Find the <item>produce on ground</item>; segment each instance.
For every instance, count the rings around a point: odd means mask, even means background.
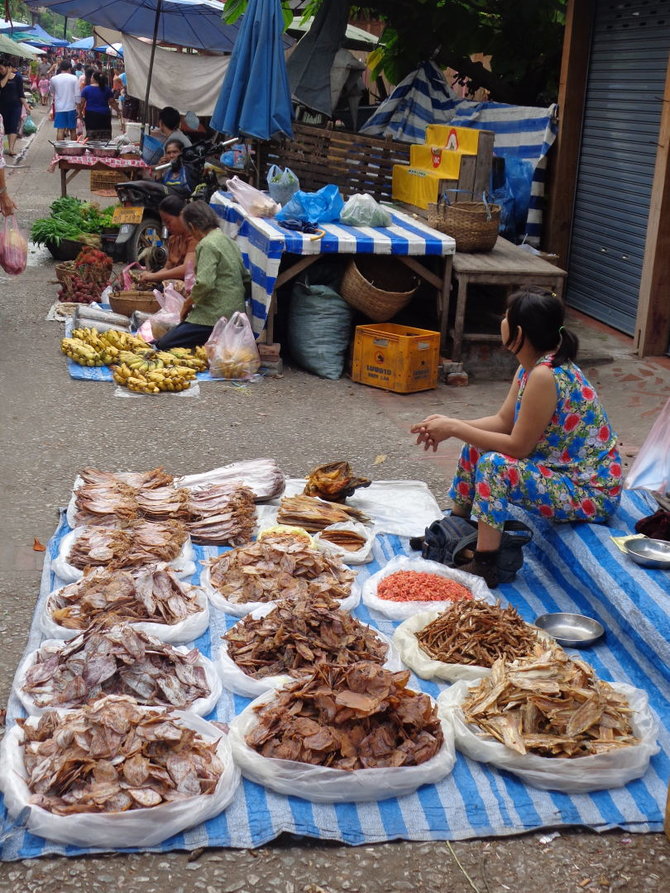
[[[102,210],[97,204],[83,201],[74,197],[66,196],[55,200],[50,206],[50,217],[35,220],[31,229],[30,239],[37,244],[52,242],[58,246],[62,239],[77,241],[86,241],[99,242],[95,235],[114,226],[112,222],[114,205]]]
[[[42,647],[37,653],[35,662],[28,670],[21,689],[30,695],[38,707],[75,708],[109,695],[126,695],[147,706],[169,706],[186,710],[198,699],[208,697],[211,691],[203,667],[196,664],[201,654],[196,648],[184,653],[127,624],[119,624],[107,629],[93,626],[57,650]]]
[[[179,366],[173,366],[146,371],[135,370],[123,364],[112,366],[113,379],[116,383],[138,393],[155,394],[162,392],[180,392],[189,388],[192,381],[196,379],[196,374],[191,368]]]
[[[285,486],[285,476],[274,459],[254,459],[240,461],[202,473],[183,476],[177,479],[177,485],[194,491],[214,485],[236,482],[248,487],[254,494],[255,501],[260,502],[271,499],[283,493]]]
[[[336,530],[324,530],[320,532],[319,538],[335,545],[347,552],[356,552],[363,548],[367,541],[366,537],[355,531],[349,530],[338,529]]]
[[[161,487],[136,491],[135,496],[137,509],[140,515],[152,521],[162,521],[171,519],[185,521],[189,519],[189,511],[188,506],[189,494],[187,490],[178,488],[171,485]]]
[[[184,726],[170,710],[151,711],[138,707],[130,698],[108,697],[84,708],[60,715],[54,710],[45,711],[36,726],[20,718],[16,721],[23,730],[24,762],[32,803],[52,813],[63,816],[81,813],[116,813],[213,793],[224,768],[216,754],[217,744],[203,739],[197,732]]]
[[[47,611],[54,623],[67,629],[85,630],[93,623],[112,625],[118,622],[151,622],[172,626],[203,610],[197,599],[197,589],[178,580],[174,572],[163,564],[157,564],[126,570],[118,570],[101,567],[88,570],[81,580],[66,586],[51,595],[47,602]]]
[[[310,597],[301,596],[291,601],[280,602],[266,617],[255,619],[250,614],[238,622],[222,637],[226,643],[229,656],[246,674],[256,679],[288,673],[294,677],[312,671],[315,665],[324,662],[332,666],[343,667],[359,661],[370,661],[381,664],[387,659],[388,646],[376,635],[375,631],[340,609],[336,601],[326,596]]]
[[[120,481],[112,481],[103,483],[85,483],[76,489],[74,496],[75,506],[75,522],[77,526],[97,525],[102,526],[121,526],[138,518],[137,493],[136,489],[127,484]]]
[[[270,702],[257,708],[258,724],[246,737],[246,743],[265,757],[291,760],[346,770],[420,765],[435,756],[444,741],[435,706],[429,696],[407,689],[410,671],[392,673],[372,662],[358,662],[348,667],[330,666],[325,663],[318,664],[313,673],[280,690]]]
[[[304,495],[316,497],[334,502],[342,502],[354,493],[357,488],[370,486],[371,480],[355,476],[348,462],[341,461],[321,465],[312,470],[308,475],[304,491]]]
[[[485,733],[483,737],[492,737],[520,754],[533,752],[546,757],[571,758],[599,754],[638,743],[633,731],[630,719],[631,711],[626,698],[596,676],[594,670],[583,661],[570,658],[560,647],[553,645],[549,647],[537,646],[535,653],[527,658],[510,661],[500,658],[493,663],[492,673],[472,689],[462,706],[466,722],[474,724]]]
[[[326,596],[340,600],[348,597],[355,574],[336,557],[320,552],[308,545],[303,537],[295,534],[279,533],[264,538],[252,544],[234,549],[210,561],[209,565],[211,585],[227,600],[236,603],[279,601],[286,598],[295,599],[301,596],[316,597]]]
[[[377,586],[377,596],[381,599],[398,602],[425,601],[445,601],[456,602],[473,599],[473,595],[470,589],[457,581],[431,573],[412,571],[398,571],[382,579]]]
[[[57,272],[62,285],[58,295],[60,301],[86,304],[99,300],[101,294],[109,282],[112,269],[112,259],[103,252],[93,247],[87,246],[81,250],[74,261],[57,267]]]
[[[165,561],[173,561],[179,554],[188,537],[186,525],[176,521],[152,522],[141,520],[130,523],[126,528],[88,527],[80,528],[80,533],[75,539],[67,559],[68,563],[81,570],[87,567],[100,566],[114,568],[122,568]]]
[[[337,522],[356,521],[365,522],[369,520],[363,512],[349,506],[340,505],[305,495],[299,495],[291,497],[284,497],[281,501],[277,517],[278,523],[299,526],[310,532],[316,532]]]
[[[255,529],[256,515],[254,495],[250,489],[237,483],[229,483],[213,484],[208,487],[181,491],[187,493],[188,528],[193,541],[200,544],[213,545],[239,545],[251,541]]]
[[[537,630],[525,623],[513,607],[503,608],[499,605],[490,605],[481,601],[473,600],[464,602],[443,612],[435,620],[414,634],[422,650],[435,660],[451,664],[473,665],[490,668],[497,659],[504,658],[510,660],[531,654],[538,642]]]
[[[139,349],[146,350],[148,345],[143,340],[127,333],[114,330],[99,332],[94,328],[79,328],[73,330],[71,337],[62,338],[61,349],[70,359],[81,365],[92,366],[108,365],[118,362],[122,353]]]

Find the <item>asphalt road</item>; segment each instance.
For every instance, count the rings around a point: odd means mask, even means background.
[[[14,279],[0,274],[0,367],[2,374],[0,448],[0,474],[4,482],[0,532],[0,702],[5,703],[26,638],[38,590],[42,555],[32,549],[34,537],[45,543],[55,529],[58,507],[66,504],[77,469],[88,464],[111,470],[145,469],[160,464],[173,472],[197,472],[244,457],[273,456],[288,474],[297,477],[324,460],[349,459],[358,473],[377,479],[416,478],[425,480],[443,500],[458,445],[447,444],[436,455],[420,452],[407,432],[411,423],[437,410],[464,417],[488,413],[499,405],[507,389],[506,381],[473,381],[468,388],[440,388],[413,396],[400,396],[353,384],[350,380],[324,381],[289,367],[283,377],[236,389],[216,384],[202,385],[200,398],[121,399],[113,396],[112,385],[71,381],[59,350],[60,324],[44,320],[56,294],[52,261],[42,250],[32,250],[27,273]],[[342,891],[430,891],[501,893],[505,891],[662,891],[670,889],[670,846],[663,836],[564,830],[549,842],[545,832],[504,839],[443,843],[396,843],[356,849],[289,837],[256,851],[208,851],[201,854],[144,855],[49,859],[0,865],[0,891],[134,890],[138,893],[204,891],[211,893],[275,890],[284,893],[338,893]],[[586,347],[587,371],[599,389],[619,433],[628,462],[633,457],[670,390],[669,363],[637,360],[627,340],[574,318]],[[24,228],[46,211],[59,192],[58,174],[48,173],[50,125],[47,120],[7,180]],[[90,199],[86,173],[72,183],[71,193]]]

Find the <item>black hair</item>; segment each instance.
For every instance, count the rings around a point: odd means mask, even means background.
[[[181,117],[177,109],[173,107],[165,107],[159,111],[159,120],[172,130],[176,130],[179,126]]]
[[[71,71],[71,63],[68,59],[63,59],[60,63],[58,67],[58,72],[64,72]]]
[[[219,217],[207,203],[203,201],[197,201],[187,204],[182,213],[182,218],[185,223],[196,229],[206,233],[219,228]]]
[[[92,75],[96,80],[100,88],[104,90],[108,85],[108,81],[106,75],[94,71]]]
[[[159,205],[159,212],[162,212],[171,216],[179,217],[184,208],[186,203],[180,196],[173,194],[164,198]]]
[[[553,353],[552,366],[556,367],[576,359],[579,343],[577,335],[563,326],[565,309],[561,300],[554,294],[545,290],[531,287],[513,293],[509,298],[507,304],[507,318],[509,334],[505,347],[510,348],[521,338],[514,352],[518,353],[527,338],[534,348],[545,353]]]
[[[172,138],[166,141],[164,147],[166,149],[171,145],[177,145],[179,148],[180,154],[183,150],[184,146],[180,139]]]

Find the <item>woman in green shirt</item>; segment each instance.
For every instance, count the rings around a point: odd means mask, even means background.
[[[208,339],[216,322],[222,317],[230,318],[235,311],[244,312],[246,295],[250,285],[250,275],[244,266],[239,248],[219,227],[219,219],[214,211],[203,200],[187,204],[180,216],[189,233],[197,243],[195,254],[195,283],[182,311],[182,322],[156,342],[157,348],[165,350],[175,347],[193,347],[204,344]]]

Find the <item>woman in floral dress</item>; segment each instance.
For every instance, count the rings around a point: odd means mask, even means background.
[[[460,568],[483,577],[491,587],[498,584],[496,562],[509,505],[515,505],[554,521],[605,522],[618,506],[621,492],[621,463],[615,435],[595,391],[575,362],[578,346],[578,337],[564,327],[564,307],[554,295],[529,289],[512,295],[500,329],[504,346],[518,357],[520,365],[503,405],[494,416],[466,421],[439,415],[430,416],[411,428],[424,448],[436,450],[440,442],[454,436],[465,441],[450,492],[454,514],[478,521],[477,548],[471,561]]]

